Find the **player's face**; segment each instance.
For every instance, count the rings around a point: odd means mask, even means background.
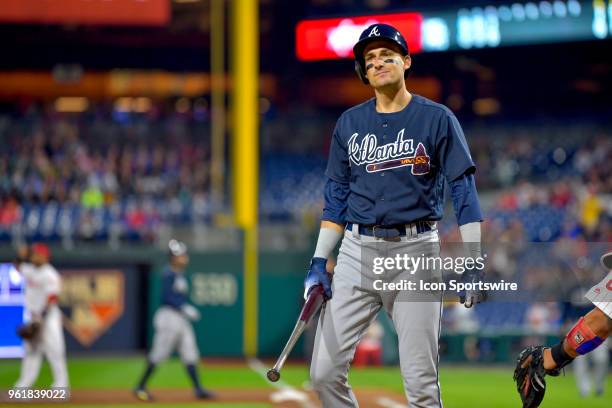
[[[45,264],[48,260],[46,256],[42,254],[34,252],[33,254],[32,252],[31,259],[32,263],[38,266]]]
[[[183,255],[175,256],[172,261],[176,268],[181,271],[185,269],[187,266],[189,262],[189,256],[186,254]]]
[[[375,88],[379,88],[399,83],[404,81],[404,71],[410,67],[410,56],[402,56],[400,48],[386,41],[376,41],[369,44],[364,51],[365,66],[367,77],[371,85]]]

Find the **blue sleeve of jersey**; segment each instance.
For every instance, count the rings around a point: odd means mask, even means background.
[[[470,154],[469,148],[462,129],[456,117],[450,112],[446,117],[447,124],[441,128],[442,133],[438,142],[438,146],[437,151],[440,152],[439,160],[446,178],[450,182],[460,177],[467,172],[472,172],[476,169]]]
[[[476,188],[474,174],[463,173],[463,176],[456,179],[450,183],[453,205],[457,220],[458,225],[462,225],[473,222],[479,222],[483,220],[482,212],[480,206]]]
[[[340,128],[339,122],[338,122],[334,131],[332,137],[326,172],[327,177],[339,183],[349,183],[350,179],[350,171],[348,155],[346,148],[342,143],[339,136]]]
[[[168,305],[177,309],[181,308],[185,302],[185,297],[181,294],[174,291],[174,287],[175,273],[168,273],[163,276],[162,283],[162,295],[161,304]]]
[[[337,224],[344,225],[346,222],[347,202],[350,191],[349,183],[340,183],[329,178],[325,186],[324,192],[325,204],[323,212],[322,220],[325,220],[333,222]]]

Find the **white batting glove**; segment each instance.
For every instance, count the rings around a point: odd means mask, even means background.
[[[182,313],[190,320],[193,321],[197,321],[199,320],[201,316],[199,311],[192,305],[188,304],[184,304],[181,308]]]

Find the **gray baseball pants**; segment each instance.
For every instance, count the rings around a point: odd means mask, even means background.
[[[182,313],[177,310],[167,306],[162,306],[156,312],[153,320],[155,331],[153,339],[153,345],[149,355],[149,360],[156,364],[164,361],[170,357],[174,350],[178,349],[181,360],[186,364],[197,364],[199,357],[199,351],[197,345],[196,337],[191,323]]]
[[[442,293],[430,294],[424,297],[419,297],[408,291],[380,291],[373,288],[372,280],[378,277],[372,274],[372,257],[393,257],[397,254],[407,254],[411,256],[439,256],[440,247],[437,230],[417,234],[414,229],[409,236],[390,242],[377,238],[359,235],[356,227],[345,231],[333,277],[333,298],[326,303],[319,319],[310,371],[311,382],[325,408],[351,408],[359,406],[346,377],[358,342],[370,323],[383,307],[392,320],[398,336],[400,365],[406,397],[411,408],[442,408],[438,375],[438,344],[441,324],[442,302]],[[426,274],[435,275],[436,271],[419,271],[415,278],[421,278]],[[399,275],[389,275],[386,280],[396,281],[402,273],[398,271]]]

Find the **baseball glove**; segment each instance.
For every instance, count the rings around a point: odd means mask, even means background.
[[[25,324],[18,326],[17,331],[17,335],[23,339],[31,341],[37,338],[40,331],[40,322],[30,322]]]
[[[535,408],[540,406],[545,394],[546,388],[545,375],[558,376],[561,371],[557,369],[551,370],[545,370],[544,365],[543,352],[544,346],[531,346],[524,349],[519,355],[514,373],[514,380],[517,386],[517,390],[521,398],[523,404],[523,408]]]

